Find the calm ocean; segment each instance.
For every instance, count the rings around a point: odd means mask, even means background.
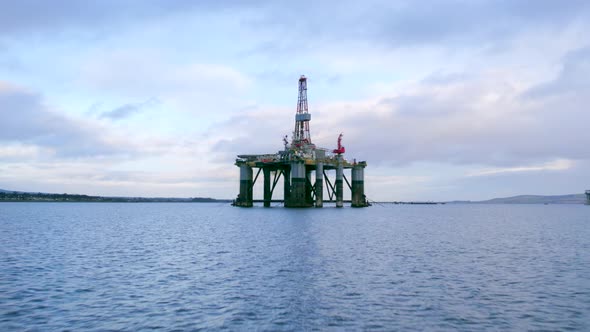
[[[156,203],[0,203],[0,331],[36,330],[40,331],[171,330],[221,329],[234,330],[519,330],[590,330],[590,205],[467,205],[375,206],[365,209],[335,209],[233,208],[226,204]]]

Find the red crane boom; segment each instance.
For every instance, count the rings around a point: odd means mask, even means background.
[[[340,155],[344,153],[345,153],[345,148],[341,143],[343,135],[342,133],[341,133],[338,138],[337,145],[337,149],[333,150],[333,153]]]

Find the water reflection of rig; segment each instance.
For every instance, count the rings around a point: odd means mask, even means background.
[[[252,207],[254,202],[263,202],[264,207],[270,207],[272,202],[283,202],[285,207],[322,207],[324,202],[334,202],[337,207],[342,207],[345,202],[343,199],[344,182],[351,191],[351,200],[346,202],[350,202],[352,207],[365,207],[370,205],[364,193],[364,169],[367,165],[365,161],[355,162],[350,162],[344,159],[345,148],[341,145],[342,133],[338,138],[338,147],[332,150],[316,147],[311,141],[309,126],[311,115],[308,111],[307,94],[307,81],[305,76],[301,76],[299,80],[299,92],[294,133],[290,144],[285,136],[284,140],[284,149],[275,154],[249,155],[238,155],[235,165],[240,168],[240,191],[232,205],[242,207]],[[253,200],[253,188],[261,172],[263,176],[264,188],[263,200]],[[272,200],[273,192],[282,176],[283,182],[283,200]],[[335,170],[335,181],[331,181],[327,172]],[[344,174],[345,169],[351,169],[351,182]],[[324,183],[325,181],[328,200],[324,200]],[[253,177],[253,168],[259,169]]]

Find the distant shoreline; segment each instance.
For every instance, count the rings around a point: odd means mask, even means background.
[[[95,196],[72,194],[66,194],[39,193],[0,191],[0,202],[62,202],[66,203],[71,202],[114,203],[112,202],[121,203],[228,203],[232,201],[228,199],[219,199],[198,197],[190,198],[177,198],[147,197],[115,197]]]

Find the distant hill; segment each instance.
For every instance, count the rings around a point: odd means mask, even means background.
[[[490,204],[584,204],[586,200],[585,194],[570,194],[566,195],[553,195],[549,196],[537,195],[523,195],[501,198],[496,198],[488,200],[480,201],[454,201],[448,203],[467,203]]]

